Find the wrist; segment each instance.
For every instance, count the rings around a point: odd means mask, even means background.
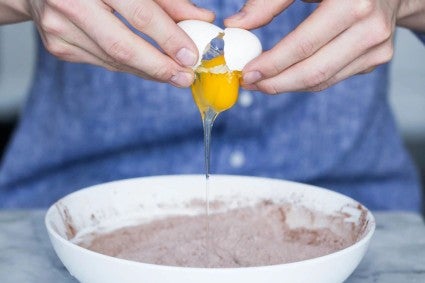
[[[399,26],[411,29],[417,31],[421,32],[425,32],[425,0],[401,0],[397,15],[396,23]]]

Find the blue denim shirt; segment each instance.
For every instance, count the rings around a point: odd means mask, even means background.
[[[0,208],[46,207],[64,195],[86,186],[118,179],[150,175],[204,173],[203,136],[200,115],[192,99],[189,89],[178,89],[168,85],[144,80],[130,74],[114,73],[98,67],[60,61],[52,56],[39,44],[37,69],[33,85],[19,124],[0,167]],[[370,74],[353,77],[317,94],[299,93],[268,96],[258,92],[240,91],[239,101],[235,107],[219,116],[213,130],[211,169],[213,173],[264,176],[299,181],[329,188],[352,197],[373,209],[420,210],[420,187],[417,173],[404,148],[389,107],[387,95],[388,65],[383,65]],[[298,1],[269,25],[255,31],[267,50],[294,28],[313,10],[315,6]],[[218,13],[217,24],[240,9],[244,0],[211,1],[193,1]]]

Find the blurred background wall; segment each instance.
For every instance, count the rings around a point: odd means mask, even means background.
[[[30,86],[35,62],[35,45],[34,36],[35,32],[31,23],[23,23],[14,25],[0,26],[0,157],[2,153],[16,122],[21,108],[25,100],[27,92]]]
[[[425,181],[425,48],[415,36],[409,31],[400,29],[397,33],[395,57],[392,63],[390,100],[396,116],[404,140],[421,171],[423,181]],[[0,27],[0,155],[9,138],[10,134],[13,130],[21,108],[25,100],[27,91],[30,86],[35,60],[34,28],[31,23],[18,24]]]

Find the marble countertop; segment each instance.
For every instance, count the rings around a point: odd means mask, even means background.
[[[394,213],[374,212],[377,223],[376,232],[372,240],[369,250],[359,266],[346,283],[365,283],[369,282],[380,283],[416,283],[425,282],[425,224],[420,215],[407,213]],[[44,211],[18,211],[12,212],[0,211],[0,283],[78,283],[67,271],[55,254],[47,235],[44,224]]]

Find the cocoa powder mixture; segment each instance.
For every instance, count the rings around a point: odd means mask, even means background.
[[[340,215],[329,216],[300,207],[296,208],[289,205],[279,205],[266,201],[256,206],[241,208],[226,212],[216,213],[209,216],[209,252],[206,256],[206,227],[207,220],[205,216],[175,216],[132,227],[127,227],[103,234],[88,234],[78,245],[96,252],[119,258],[147,263],[166,265],[190,267],[238,267],[261,266],[294,262],[317,257],[329,254],[354,244],[361,235],[360,226],[343,220],[348,216]],[[312,223],[309,228],[305,223]],[[297,225],[299,221],[303,226]]]

